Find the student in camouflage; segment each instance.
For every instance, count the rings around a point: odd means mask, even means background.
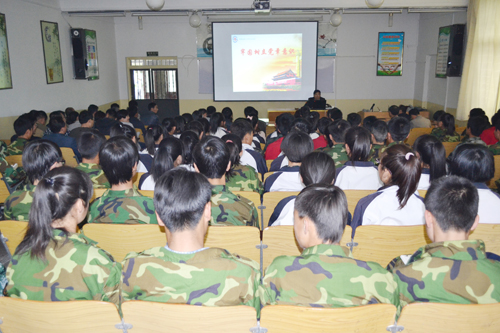
[[[76,168],[88,174],[92,181],[94,188],[109,188],[111,187],[102,169],[99,164],[99,151],[101,146],[106,142],[106,138],[98,130],[92,129],[87,132],[82,133],[78,138],[77,143],[78,149],[82,157],[82,162]]]
[[[95,242],[77,233],[77,224],[85,218],[92,195],[92,183],[85,173],[70,167],[61,167],[48,172],[37,186],[33,200],[33,208],[30,213],[28,227],[25,237],[18,247],[7,270],[8,284],[6,288],[6,295],[11,297],[41,301],[97,300],[113,302],[118,305],[120,298],[120,282],[121,264],[115,263],[109,254],[95,246]]]
[[[230,171],[226,173],[226,186],[229,191],[248,191],[255,192],[262,194],[264,190],[261,182],[255,170],[251,167],[247,165],[240,165],[240,158],[243,153],[241,139],[237,136],[233,134],[227,134],[222,137],[222,139],[226,144],[230,152],[230,157],[231,167]]]
[[[219,137],[208,136],[201,140],[194,149],[193,154],[194,166],[195,170],[207,177],[212,187],[212,217],[210,223],[212,225],[243,225],[259,227],[258,213],[256,208],[253,203],[249,200],[233,193],[226,188],[226,172],[230,170],[231,166],[229,149],[224,142]]]
[[[496,303],[500,301],[500,262],[488,259],[485,250],[484,242],[480,240],[469,240],[468,235],[475,229],[479,222],[478,209],[479,196],[476,188],[469,180],[455,176],[437,178],[432,182],[425,198],[425,218],[427,234],[433,242],[419,249],[409,258],[398,257],[390,265],[397,283],[401,307],[414,302],[426,302],[472,304]]]
[[[410,122],[405,118],[397,116],[390,120],[387,126],[388,127],[388,131],[386,145],[379,150],[379,156],[381,156],[388,148],[398,144],[402,144],[408,147],[411,147],[404,142],[408,137],[411,129]]]
[[[128,138],[124,136],[116,136],[106,141],[102,146],[99,153],[99,160],[105,175],[111,185],[110,189],[104,192],[104,194],[93,202],[90,208],[87,223],[108,223],[131,224],[157,224],[156,215],[154,209],[153,199],[143,196],[133,184],[133,177],[137,170],[137,164],[139,160],[139,155],[136,145]]]
[[[123,300],[138,300],[211,306],[248,305],[260,309],[259,299],[256,295],[260,280],[259,266],[256,262],[219,248],[204,248],[204,240],[211,217],[211,185],[203,175],[180,168],[169,171],[156,182],[154,203],[159,224],[164,226],[168,242],[166,246],[153,248],[139,253],[129,253],[123,261],[122,286]]]
[[[380,120],[376,120],[369,128],[371,135],[372,143],[372,147],[370,152],[370,156],[369,160],[377,165],[380,163],[380,153],[381,149],[385,146],[385,143],[387,139],[388,131],[388,126],[384,121]]]
[[[4,141],[0,141],[0,170],[1,176],[7,183],[11,187],[21,184],[18,186],[23,186],[24,182],[26,178],[26,174],[23,168],[19,166],[11,166],[6,159],[5,156],[7,150],[7,146]]]
[[[347,222],[348,212],[346,196],[340,188],[332,185],[310,185],[301,191],[295,201],[294,224],[295,237],[300,247],[304,249],[300,256],[281,256],[276,258],[266,270],[261,291],[262,304],[288,304],[319,307],[345,307],[377,303],[389,303],[396,304],[397,300],[395,292],[397,286],[392,275],[377,263],[356,260],[351,257],[348,248],[339,245]]]
[[[442,142],[460,142],[460,134],[456,132],[455,127],[455,117],[449,113],[443,113],[439,118],[437,122],[437,127],[432,130],[431,135],[435,136]]]
[[[31,205],[33,200],[33,196],[36,186],[46,173],[55,168],[61,167],[64,163],[60,148],[55,143],[45,140],[37,140],[28,143],[24,149],[22,159],[24,168],[26,172],[28,180],[28,184],[23,188],[12,193],[6,200],[4,208],[4,219],[9,220],[13,220],[28,221],[29,214]]]
[[[14,123],[14,129],[16,133],[17,137],[8,147],[6,153],[7,156],[16,155],[22,155],[25,146],[29,140],[31,140],[36,128],[36,126],[27,114],[24,114],[18,117]]]
[[[347,130],[351,127],[349,123],[344,120],[340,119],[333,122],[328,128],[329,137],[333,144],[333,146],[322,149],[317,149],[324,152],[334,159],[336,167],[339,167],[349,160],[349,158],[345,149],[345,134]]]

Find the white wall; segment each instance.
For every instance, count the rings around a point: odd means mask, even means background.
[[[114,22],[111,18],[79,18],[62,16],[58,0],[1,0],[0,11],[6,15],[8,41],[13,85],[13,89],[0,90],[0,117],[15,116],[29,111],[33,109],[44,110],[48,112],[59,109],[63,109],[70,106],[76,109],[84,109],[91,103],[101,105],[117,100],[119,96],[118,91]],[[74,27],[97,30],[98,58],[100,65],[100,79],[95,81],[73,80],[73,71],[69,24]],[[48,85],[46,81],[42,41],[40,27],[40,20],[57,22],[59,27],[64,82]]]

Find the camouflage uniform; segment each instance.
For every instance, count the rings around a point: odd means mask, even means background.
[[[477,144],[485,146],[487,146],[485,142],[479,137],[472,137],[467,139],[460,144],[459,145],[459,146],[465,144]]]
[[[26,178],[26,174],[22,167],[15,168],[9,165],[9,164],[5,158],[7,150],[7,146],[4,141],[0,141],[0,171],[1,175],[5,180],[9,186],[13,186],[19,183],[23,186]]]
[[[468,240],[466,241],[453,241],[433,243],[425,246],[416,251],[405,266],[399,257],[396,261],[392,270],[397,283],[401,307],[413,302],[457,303],[462,304],[480,304],[500,302],[500,262],[487,259],[483,240]]]
[[[336,144],[331,147],[328,147],[324,149],[317,151],[322,151],[330,156],[335,162],[335,167],[339,167],[349,160],[349,158],[345,149],[345,144],[343,143],[341,144]]]
[[[103,171],[99,165],[98,164],[90,163],[81,163],[75,168],[82,171],[88,174],[93,184],[93,188],[109,188],[111,187]]]
[[[233,193],[227,190],[226,186],[220,185],[212,186],[212,193],[211,202],[212,206],[211,211],[211,218],[210,225],[243,225],[259,227],[258,212],[253,203],[249,200]]]
[[[233,171],[234,175],[226,180],[226,188],[230,191],[250,191],[257,192],[262,194],[264,190],[261,182],[256,171],[252,167],[245,165],[241,165],[234,166]]]
[[[491,145],[488,147],[490,151],[491,151],[493,155],[500,155],[500,142],[497,143],[493,145]]]
[[[33,197],[34,193],[36,187],[31,184],[27,184],[23,189],[12,192],[6,200],[4,208],[4,219],[9,220],[28,221],[30,208],[33,201]]]
[[[301,256],[281,256],[275,259],[267,269],[263,281],[261,297],[262,304],[284,304],[319,307],[345,307],[377,303],[385,303],[396,304],[397,300],[396,290],[397,286],[392,275],[377,263],[360,261],[349,257],[349,248],[337,245],[320,244],[303,250]]]
[[[411,148],[410,146],[403,141],[395,141],[383,146],[379,149],[379,159],[381,154],[382,155],[388,148],[398,144],[401,144],[406,146],[410,148]]]
[[[259,309],[259,299],[256,295],[260,280],[259,264],[251,260],[218,248],[208,248],[200,251],[187,253],[180,253],[161,247],[156,247],[139,253],[131,252],[123,260],[122,287],[123,300],[141,300],[158,302],[213,306],[248,305]]]
[[[30,252],[26,252],[21,255],[14,255],[10,264],[7,269],[7,276],[9,283],[6,289],[6,294],[11,297],[33,300],[44,301],[95,300],[112,302],[118,305],[120,297],[120,285],[121,265],[114,262],[112,257],[105,251],[96,247],[93,241],[80,234],[69,234],[68,242],[64,243],[65,239],[64,233],[60,230],[54,229],[53,234],[57,244],[51,240],[45,251],[46,260],[31,259]]]
[[[139,193],[138,189],[134,185],[134,188],[122,191],[118,191],[108,190],[104,192],[103,196],[95,200],[89,208],[88,223],[144,224],[157,224],[157,220],[154,207],[153,199],[145,196]]]
[[[446,130],[444,130],[440,128],[434,128],[431,133],[431,135],[435,136],[437,138],[442,142],[460,142],[460,134],[459,134],[456,132],[453,133],[453,135],[447,135],[445,131]]]
[[[372,147],[368,161],[372,162],[377,165],[380,163],[380,151],[384,146],[385,145],[373,144]]]
[[[25,146],[28,142],[29,141],[23,138],[18,138],[14,141],[7,147],[6,156],[18,155],[22,155]]]

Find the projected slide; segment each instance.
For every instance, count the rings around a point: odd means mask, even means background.
[[[285,91],[301,91],[302,45],[302,34],[298,33],[296,34],[242,35],[232,35],[232,54],[233,92],[239,92]]]

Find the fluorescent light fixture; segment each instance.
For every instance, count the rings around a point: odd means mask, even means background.
[[[253,16],[245,15],[238,15],[240,16],[232,15],[225,16],[221,15],[214,15],[216,16],[207,15],[207,22],[239,22],[243,20],[250,22],[268,22],[285,21],[289,21],[292,19],[284,15],[275,16],[271,15],[261,16],[263,15],[254,14]],[[317,16],[294,16],[292,21],[315,21],[319,22],[323,21],[323,15]]]
[[[69,11],[71,12],[66,12],[69,16],[78,17],[125,17],[126,15],[125,11]]]
[[[254,15],[256,10],[252,9],[230,9],[226,10],[220,9],[216,9],[214,10],[202,10],[202,15],[205,16],[210,16],[225,15],[229,16],[230,15],[241,15],[250,14]]]
[[[135,11],[131,13],[131,16],[143,16],[141,17],[150,16],[189,16],[189,11],[185,10],[167,10],[163,11]]]
[[[391,14],[389,13],[396,14],[401,14],[403,10],[401,9],[392,9],[388,8],[378,9],[374,9],[354,8],[346,8],[342,9],[343,14]]]
[[[272,9],[272,14],[275,15],[300,15],[319,14],[328,15],[332,14],[330,9],[309,9],[305,8],[303,9]]]
[[[467,7],[446,7],[448,8],[441,7],[431,8],[427,7],[425,8],[408,8],[408,13],[445,13],[458,12],[467,11]]]

